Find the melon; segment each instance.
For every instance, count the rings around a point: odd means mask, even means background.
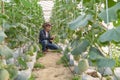
[[[0,69],[0,80],[9,80],[9,75],[8,71],[4,69]]]
[[[83,59],[79,61],[81,62],[78,63],[79,74],[81,74],[89,68],[89,64],[87,59]]]

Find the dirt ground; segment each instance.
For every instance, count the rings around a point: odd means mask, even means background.
[[[37,60],[37,62],[39,62],[45,66],[45,68],[43,69],[38,69],[33,71],[33,73],[36,77],[36,80],[71,80],[73,76],[72,75],[72,74],[68,68],[63,66],[61,63],[61,65],[57,65],[56,63],[59,59],[60,61],[60,59],[62,55],[60,53],[56,53],[48,52],[45,56]]]

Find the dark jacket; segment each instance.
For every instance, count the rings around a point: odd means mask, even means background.
[[[46,37],[46,33],[44,29],[42,30],[40,30],[39,37],[39,43],[42,43],[40,42],[44,40],[48,40],[50,43],[51,41],[49,40],[52,40],[51,35],[50,37],[50,32],[48,32],[48,37]]]

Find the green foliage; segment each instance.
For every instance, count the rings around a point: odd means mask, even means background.
[[[89,56],[89,57],[91,60],[95,60],[100,58],[102,57],[98,54],[92,51],[90,51]]]
[[[5,33],[4,32],[0,30],[0,43],[3,42],[4,38],[7,37]]]
[[[11,80],[14,80],[17,76],[18,72],[17,68],[13,65],[8,65],[6,68],[6,69],[9,73],[10,77]]]
[[[68,0],[68,2],[64,1],[66,0],[61,1],[59,0],[55,0],[55,4],[53,10],[51,18],[51,22],[53,23],[54,29],[52,29],[53,34],[57,34],[59,39],[60,38],[62,38],[55,41],[60,42],[62,42],[63,43],[65,39],[69,39],[71,36],[73,32],[74,31],[71,31],[68,27],[68,23],[74,19],[79,15],[79,10],[77,8],[77,2],[72,2],[72,0]]]
[[[20,0],[23,6],[27,8],[30,8],[31,6],[31,4],[29,0]]]
[[[6,58],[7,59],[11,58],[13,55],[13,50],[12,50],[5,45],[0,45],[0,56],[2,56]]]
[[[82,80],[82,77],[77,75],[76,75],[71,79],[74,80]]]
[[[20,70],[24,70],[28,68],[26,63],[24,59],[22,57],[18,57],[18,61],[20,68]]]
[[[78,55],[81,54],[81,53],[86,51],[88,46],[90,45],[89,41],[85,40],[83,40],[79,46],[76,48],[72,50],[74,51],[70,52],[74,55]]]
[[[110,7],[114,6],[117,2],[116,2],[113,0],[108,0],[108,7]]]
[[[108,58],[104,57],[101,52],[97,49],[93,47],[90,49],[90,51],[88,55],[89,55],[89,59],[91,60],[93,64],[96,64],[94,65],[100,68],[103,67],[111,67],[115,66],[115,60]]]
[[[9,3],[5,3],[5,13],[9,18],[10,19],[5,19],[4,22],[1,23],[4,24],[3,27],[5,30],[5,32],[8,37],[6,38],[6,42],[8,42],[8,46],[12,48],[20,47],[22,45],[30,41],[32,42],[36,42],[38,41],[39,29],[40,29],[43,22],[44,22],[42,10],[40,6],[40,5],[37,4],[38,0],[24,0],[16,1],[18,0],[13,0],[13,1]]]
[[[44,56],[44,55],[40,50],[39,52],[38,50],[36,59],[40,59],[39,58]]]
[[[88,24],[88,21],[92,19],[92,15],[80,15],[78,18],[73,21],[69,23],[69,27],[73,30],[74,30],[84,27]]]
[[[97,60],[97,66],[100,67],[111,67],[111,68],[115,66],[115,60],[107,58],[101,58]]]
[[[108,9],[109,17],[109,22],[116,21],[118,18],[117,12],[120,8],[120,2],[117,3],[117,4],[112,7]],[[106,16],[106,10],[102,11],[99,15],[99,17],[107,23],[107,17],[106,19],[107,14]]]
[[[35,80],[35,75],[33,74],[31,74],[31,77],[27,80]]]
[[[114,59],[116,63],[115,66],[116,67],[120,67],[120,57],[117,57],[117,55]]]
[[[34,52],[36,52],[40,51],[39,45],[40,44],[34,43],[33,42]]]
[[[99,39],[101,42],[112,41],[119,42],[120,40],[120,36],[119,38],[120,32],[120,27],[118,27],[116,28],[114,30],[114,28],[107,31],[103,34],[101,35]]]
[[[66,56],[65,54],[64,56],[60,57],[62,58],[55,63],[58,65],[63,64],[64,67],[68,67],[69,65],[69,61]]]
[[[34,48],[32,44],[31,46],[29,46],[27,53],[28,54],[31,56],[33,56],[34,52]]]
[[[43,69],[46,67],[38,62],[36,62],[34,66],[34,68],[38,68]]]
[[[2,13],[0,13],[0,20],[3,19],[9,19],[9,16],[6,15]]]
[[[96,47],[91,47],[89,50],[89,54],[91,55],[96,53],[96,55],[103,57],[104,57],[104,56],[100,50]]]

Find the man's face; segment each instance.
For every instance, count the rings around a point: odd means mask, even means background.
[[[50,31],[51,30],[51,26],[46,26],[46,31]]]

